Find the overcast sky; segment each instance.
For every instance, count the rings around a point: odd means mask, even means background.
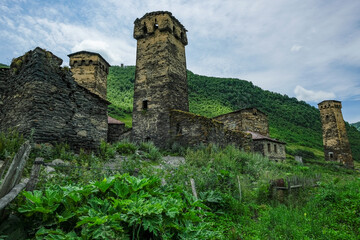
[[[186,27],[189,44],[186,48],[187,68],[195,73],[202,75],[245,79],[264,89],[287,95],[305,101],[314,106],[319,102],[326,99],[334,99],[342,101],[344,119],[350,123],[360,121],[360,0],[210,0],[206,1],[194,0],[100,0],[48,0],[44,1],[26,0],[0,0],[0,63],[10,64],[11,60],[38,46],[51,51],[68,63],[67,55],[73,52],[83,50],[99,52],[111,65],[135,65],[136,49],[136,40],[132,37],[134,20],[141,17],[148,12],[162,10],[170,11]]]

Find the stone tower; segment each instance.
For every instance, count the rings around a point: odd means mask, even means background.
[[[106,99],[107,85],[107,77],[109,70],[110,65],[100,54],[91,52],[84,51],[80,51],[75,53],[69,54],[70,61],[71,71],[76,82],[80,85],[86,88],[92,92],[98,95],[104,99]]]
[[[136,70],[135,76],[134,93],[133,118],[133,141],[152,141],[158,146],[165,147],[170,139],[170,110],[175,109],[185,111],[189,110],[186,68],[185,47],[187,43],[186,29],[170,12],[160,11],[145,14],[142,18],[134,20],[134,37],[137,41]]]
[[[354,167],[351,151],[341,110],[342,106],[340,101],[330,100],[320,102],[318,105],[320,112],[322,124],[323,136],[323,141],[325,157],[325,161],[337,161],[349,167]]]

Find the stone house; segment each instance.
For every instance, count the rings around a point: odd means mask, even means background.
[[[66,68],[60,67],[62,60],[48,51],[39,48],[35,48],[24,55],[13,60],[7,73],[0,74],[0,82],[4,83],[5,89],[3,90],[0,108],[1,113],[0,118],[0,130],[4,131],[9,128],[17,128],[19,132],[27,136],[31,135],[36,143],[50,143],[65,142],[75,148],[82,148],[89,149],[98,147],[101,140],[106,141],[108,128],[107,117],[107,106],[109,102],[86,88],[79,85],[74,79],[71,72]]]
[[[267,115],[261,111],[255,108],[245,108],[232,112],[214,117],[213,119],[224,123],[229,129],[233,130],[242,131],[251,134],[253,142],[253,150],[260,153],[264,156],[266,156],[270,159],[277,161],[281,161],[286,158],[285,143],[269,137],[269,128]]]
[[[265,136],[269,136],[269,128],[267,115],[261,111],[255,108],[245,108],[232,112],[214,117],[213,119],[224,123],[228,128],[232,130],[243,131],[249,131],[259,133]]]
[[[107,141],[113,143],[121,140],[122,138],[123,133],[127,132],[126,131],[125,123],[122,122],[109,116],[108,117],[108,128]]]
[[[245,132],[252,134],[253,146],[253,148],[254,152],[258,152],[272,160],[276,161],[282,161],[286,159],[286,152],[285,147],[286,143],[271,138],[267,136],[262,135],[259,133],[248,131]]]

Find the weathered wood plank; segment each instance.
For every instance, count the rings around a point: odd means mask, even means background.
[[[21,183],[17,184],[15,187],[14,186],[10,192],[0,199],[0,210],[4,209],[13,199],[15,199],[18,194],[24,189],[27,184],[29,180],[30,179],[24,179]]]

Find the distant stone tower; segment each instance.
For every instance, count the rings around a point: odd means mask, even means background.
[[[169,12],[162,11],[147,13],[141,18],[134,21],[134,37],[137,41],[136,73],[135,77],[134,92],[133,119],[133,140],[138,141],[153,141],[157,146],[164,147],[166,146],[170,137],[170,110],[175,109],[185,111],[189,110],[186,68],[185,47],[187,45],[186,28]]]
[[[104,99],[106,99],[107,85],[107,77],[109,70],[110,65],[100,54],[91,52],[84,51],[80,51],[75,53],[69,54],[70,61],[71,71],[76,82],[80,85],[86,88],[92,92],[98,95]]]
[[[320,111],[322,124],[323,136],[323,141],[325,157],[325,160],[330,161],[337,161],[349,167],[354,167],[351,151],[341,110],[342,106],[340,101],[331,100],[327,100],[320,103],[318,105]]]

